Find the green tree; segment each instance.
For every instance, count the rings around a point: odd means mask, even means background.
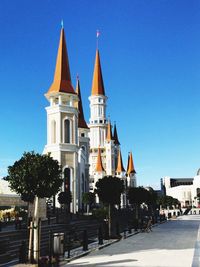
[[[160,196],[159,198],[158,196],[157,203],[157,204],[163,207],[164,208],[172,208],[172,206],[180,206],[180,204],[179,200],[170,196]]]
[[[60,192],[58,196],[58,202],[62,205],[64,205],[66,211],[68,210],[69,212],[69,206],[72,201],[72,195],[70,191],[66,191],[64,192]]]
[[[106,176],[97,181],[95,187],[96,185],[95,194],[96,192],[98,196],[100,201],[104,203],[103,204],[108,206],[108,211],[109,233],[109,237],[111,234],[111,206],[116,205],[114,204],[120,205],[121,197],[121,195],[124,191],[124,182],[119,178],[110,176]]]
[[[147,203],[149,199],[149,193],[145,188],[141,187],[130,187],[129,189],[128,187],[128,192],[127,197],[131,205],[135,206],[136,214],[136,219],[138,219],[139,209],[140,205],[143,203]]]
[[[11,166],[8,167],[8,176],[4,178],[9,184],[10,188],[18,194],[23,198],[27,199],[27,196],[35,197],[34,203],[35,205],[34,217],[33,219],[35,231],[34,232],[34,260],[38,261],[38,248],[39,248],[37,231],[38,225],[38,198],[53,197],[59,190],[62,184],[63,180],[61,174],[61,168],[58,163],[58,161],[54,160],[49,154],[43,155],[33,152],[25,152],[22,157]]]
[[[96,203],[95,202],[95,193],[90,192],[86,192],[82,194],[82,201],[87,207],[87,215],[89,212],[90,207],[91,209],[92,204]]]

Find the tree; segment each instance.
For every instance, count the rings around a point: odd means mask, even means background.
[[[119,178],[110,176],[106,176],[97,181],[95,187],[96,185],[95,193],[97,193],[99,200],[109,207],[109,213],[108,217],[109,227],[109,237],[111,234],[111,206],[116,205],[114,204],[120,205],[121,197],[121,195],[124,191],[124,182]]]
[[[39,248],[37,231],[38,225],[38,198],[53,197],[59,190],[62,184],[63,180],[61,174],[62,172],[57,160],[54,160],[49,154],[43,155],[33,152],[25,152],[20,160],[16,161],[13,165],[8,167],[8,176],[4,178],[9,184],[10,188],[22,197],[27,199],[27,196],[35,197],[35,208],[33,222],[35,231],[34,232],[34,260],[38,261],[38,248]]]
[[[95,193],[90,192],[86,192],[82,194],[82,201],[86,206],[87,204],[87,215],[89,212],[90,207],[91,209],[92,204],[96,203],[95,202]]]
[[[164,208],[168,208],[168,207],[172,208],[172,206],[178,206],[176,205],[180,206],[180,204],[179,200],[170,196],[160,196],[159,198],[158,196],[157,203],[157,204],[163,207]]]
[[[143,203],[146,203],[148,200],[148,192],[145,188],[141,187],[131,187],[128,189],[128,193],[127,197],[129,201],[129,203],[135,206],[136,212],[136,219],[138,219],[139,206]]]
[[[65,207],[67,211],[67,207],[69,207],[69,205],[72,201],[72,196],[70,191],[66,191],[64,192],[60,192],[58,196],[58,201],[60,204],[65,206]]]
[[[148,205],[155,207],[157,204],[157,200],[158,196],[156,192],[152,189],[153,190],[147,190],[148,192],[146,203]]]

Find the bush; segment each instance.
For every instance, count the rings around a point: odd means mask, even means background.
[[[102,219],[106,218],[106,217],[108,214],[108,208],[103,207],[105,208],[94,209],[92,212],[93,217],[98,219]]]

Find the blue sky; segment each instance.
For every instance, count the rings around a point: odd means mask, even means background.
[[[24,151],[34,150],[38,152],[42,152],[46,142],[46,115],[45,108],[48,104],[44,96],[52,82],[60,32],[60,23],[63,18],[66,36],[72,79],[75,86],[76,73],[79,73],[85,117],[89,121],[89,103],[88,98],[91,92],[92,79],[96,45],[96,29],[101,30],[99,45],[105,89],[108,99],[107,115],[110,115],[111,121],[116,121],[123,155],[124,166],[126,166],[128,151],[132,150],[139,184],[159,187],[160,178],[167,175],[174,177],[193,177],[200,166],[200,122],[200,2],[196,0],[119,0],[103,0],[99,1],[89,0],[62,0],[58,1],[54,0],[33,1],[23,0],[14,1],[0,0],[0,88],[1,95],[0,108],[0,177],[5,176],[7,166],[19,159]]]

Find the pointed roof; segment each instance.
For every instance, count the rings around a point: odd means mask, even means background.
[[[105,171],[102,164],[101,153],[100,146],[98,149],[97,161],[95,171],[98,172],[104,172]]]
[[[78,117],[78,127],[80,128],[84,128],[88,129],[88,127],[84,117],[83,109],[82,105],[82,101],[80,89],[80,83],[78,75],[77,78],[76,92],[79,98],[78,107],[78,112],[79,110]]]
[[[111,129],[112,127],[109,119],[108,124],[107,131],[107,135],[106,139],[107,141],[111,141],[112,139],[112,130]]]
[[[128,157],[127,173],[129,176],[131,173],[135,174],[136,173],[133,162],[132,152],[131,151]]]
[[[103,80],[101,66],[99,52],[98,48],[96,51],[95,65],[94,67],[93,78],[92,87],[92,91],[91,95],[104,95],[105,97],[105,93]]]
[[[118,160],[116,172],[118,173],[125,172],[124,166],[123,165],[121,153],[120,149],[119,148],[118,156]]]
[[[58,50],[56,64],[55,70],[53,83],[51,85],[47,93],[47,95],[54,93],[62,92],[64,93],[75,94],[75,92],[71,82],[71,78],[69,65],[67,49],[66,45],[64,29],[63,28],[61,29],[59,46]]]
[[[114,130],[113,137],[115,146],[116,145],[120,145],[120,143],[118,137],[117,131],[116,124],[114,124]]]

